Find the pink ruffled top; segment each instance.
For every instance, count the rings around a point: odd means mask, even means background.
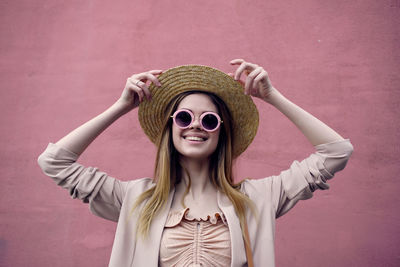
[[[189,208],[178,211],[171,211],[168,216],[163,233],[160,246],[160,267],[169,266],[230,266],[231,262],[231,247],[229,229],[225,217],[222,213],[216,213],[212,216],[209,215],[205,218],[194,218],[188,214]]]

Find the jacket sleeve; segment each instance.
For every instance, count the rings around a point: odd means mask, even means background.
[[[289,211],[298,201],[313,197],[313,192],[318,189],[324,190],[329,189],[329,184],[326,182],[333,177],[335,173],[343,169],[346,165],[353,151],[353,147],[349,139],[345,139],[315,146],[316,152],[311,155],[300,162],[295,160],[287,170],[283,171],[278,175],[256,180],[249,181],[246,187],[253,192],[257,201],[271,201],[277,218]]]
[[[57,185],[68,190],[72,198],[76,198],[81,200],[85,203],[89,203],[89,207],[91,212],[96,215],[103,218],[114,221],[118,221],[120,209],[129,183],[133,183],[137,180],[128,182],[118,180],[109,176],[105,173],[100,171],[94,167],[85,167],[77,163],[78,155],[68,150],[53,143],[49,143],[46,149],[38,158],[38,163],[44,173],[55,181]]]

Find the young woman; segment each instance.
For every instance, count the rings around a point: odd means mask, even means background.
[[[275,220],[295,205],[298,200],[310,198],[316,189],[328,189],[327,180],[344,168],[353,150],[352,144],[322,122],[287,99],[272,85],[266,71],[258,65],[237,58],[230,63],[238,66],[232,77],[213,68],[195,65],[180,66],[166,71],[154,70],[134,75],[128,79],[121,97],[106,111],[74,130],[56,143],[50,143],[45,151],[38,157],[38,162],[44,173],[54,179],[58,185],[68,189],[73,198],[78,198],[89,204],[91,213],[118,223],[109,266],[247,266],[274,266],[274,242]],[[254,139],[258,125],[258,111],[250,96],[257,97],[274,106],[293,122],[315,148],[316,152],[300,162],[294,161],[288,170],[282,171],[279,175],[255,180],[244,180],[237,184],[233,184],[232,161],[242,153]],[[117,119],[138,106],[140,123],[145,133],[158,148],[153,179],[147,178],[128,181],[121,181],[111,177],[95,168],[82,166],[76,162],[80,155],[96,137]],[[245,82],[241,82],[240,77],[246,75]],[[146,82],[152,83],[149,87]]]

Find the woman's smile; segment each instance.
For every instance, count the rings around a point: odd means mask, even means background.
[[[188,133],[190,134],[187,134],[183,135],[183,138],[188,141],[191,142],[197,143],[201,143],[207,141],[208,137],[202,134]]]

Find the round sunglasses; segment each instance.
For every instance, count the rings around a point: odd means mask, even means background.
[[[199,119],[202,127],[205,131],[210,132],[216,131],[223,122],[218,114],[214,112],[206,112],[202,113]],[[195,118],[193,113],[189,110],[184,109],[180,109],[176,111],[175,111],[173,115],[171,117],[176,126],[182,129],[186,129],[190,127],[193,123]]]

